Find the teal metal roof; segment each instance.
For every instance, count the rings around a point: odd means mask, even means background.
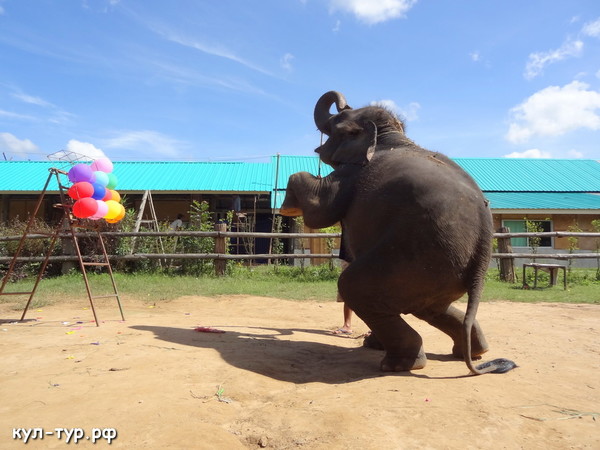
[[[289,176],[297,172],[305,171],[315,175],[327,176],[333,169],[328,165],[321,162],[317,156],[287,156],[279,155],[271,158],[271,162],[273,178],[273,194],[271,198],[271,207],[275,209],[279,209],[285,197],[285,192]]]
[[[590,210],[597,210],[600,215],[600,194],[582,193],[559,193],[553,192],[549,193],[543,192],[485,192],[485,196],[490,202],[490,208],[493,210]]]
[[[213,162],[114,162],[114,173],[119,180],[116,188],[119,192],[142,191],[148,190],[159,192],[193,191],[198,192],[243,192],[254,193],[259,192],[268,193],[272,190],[271,167],[270,163]],[[0,192],[30,192],[41,191],[48,176],[48,171],[52,166],[66,172],[72,166],[59,162],[31,161],[1,161],[0,166]],[[48,189],[55,192],[58,188],[53,179]],[[63,183],[68,184],[68,179],[64,177]]]
[[[589,193],[600,194],[600,162],[592,160],[560,160],[485,158],[454,158],[456,162],[472,175],[490,200],[492,209],[536,209],[591,210],[600,209],[600,196]],[[316,156],[275,156],[267,163],[223,162],[114,162],[114,172],[119,181],[117,190],[124,193],[148,190],[159,192],[171,192],[186,191],[211,193],[271,193],[272,207],[278,209],[283,201],[289,175],[299,171],[306,171],[315,175],[327,176],[333,169],[320,162]],[[0,193],[35,193],[41,191],[47,179],[51,166],[67,172],[71,164],[55,161],[0,161]],[[58,188],[53,179],[48,189],[55,192]]]
[[[554,192],[600,192],[600,162],[593,160],[535,159],[489,158],[454,158],[453,160],[469,173],[476,181],[483,191],[501,191]]]

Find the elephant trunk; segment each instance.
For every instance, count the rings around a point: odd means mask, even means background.
[[[314,116],[315,124],[320,131],[328,135],[330,134],[330,126],[329,121],[333,115],[329,111],[332,104],[335,102],[338,113],[346,109],[353,109],[347,105],[345,97],[340,93],[336,91],[329,91],[321,96],[315,107]]]

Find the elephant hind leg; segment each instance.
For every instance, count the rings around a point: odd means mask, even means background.
[[[464,354],[462,340],[462,331],[464,318],[465,314],[461,311],[453,306],[449,306],[446,310],[438,311],[428,309],[413,313],[416,317],[429,323],[451,337],[454,343],[452,350],[452,355],[463,360]],[[471,357],[478,357],[488,351],[489,347],[479,324],[476,320],[471,329]]]

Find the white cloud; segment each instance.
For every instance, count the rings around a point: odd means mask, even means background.
[[[338,33],[340,31],[341,27],[341,21],[339,20],[337,20],[333,29],[331,30],[335,33]]]
[[[595,37],[600,37],[600,17],[596,20],[585,24],[582,29],[582,33],[588,36]]]
[[[521,152],[514,152],[503,156],[506,158],[519,158],[540,159],[545,159],[552,158],[552,156],[549,152],[545,152],[541,150],[537,149],[531,149]]]
[[[38,148],[33,142],[28,139],[24,139],[22,140],[9,133],[3,132],[0,135],[0,148],[2,151],[6,151],[17,154],[22,157],[27,157],[27,153],[37,152]]]
[[[574,149],[572,149],[567,152],[568,156],[572,158],[579,159],[584,157],[584,154],[581,152]]]
[[[34,117],[27,115],[20,114],[8,111],[2,110],[0,110],[0,116],[9,118],[13,119],[26,120],[36,120],[35,117]]]
[[[600,130],[600,116],[596,111],[600,106],[600,92],[588,89],[588,85],[579,81],[574,81],[564,87],[552,86],[537,92],[520,104],[511,109],[512,118],[506,138],[512,143],[525,142],[533,136],[558,136],[582,128],[594,130]]]
[[[162,25],[148,23],[147,25],[151,30],[165,39],[171,42],[197,50],[203,53],[235,62],[266,75],[272,76],[271,73],[255,64],[240,57],[220,43],[210,42],[184,36],[173,30],[169,29]]]
[[[174,158],[180,157],[181,151],[188,148],[187,144],[181,142],[155,131],[147,130],[139,131],[127,131],[118,136],[105,141],[105,146],[109,148],[120,149],[131,151],[136,151],[143,155],[159,156]],[[146,160],[149,157],[145,156]]]
[[[541,74],[547,65],[563,60],[570,57],[576,57],[581,56],[584,44],[581,40],[567,40],[559,49],[543,52],[531,53],[525,69],[524,77],[527,79],[532,79]]]
[[[294,58],[293,54],[287,53],[281,58],[280,63],[282,68],[287,71],[292,71],[293,67],[292,65],[292,61]]]
[[[76,153],[82,159],[94,160],[106,156],[102,150],[94,146],[93,144],[72,139],[68,142],[66,147],[64,151],[65,153],[69,152]],[[56,155],[61,152],[59,152],[52,155]]]
[[[330,0],[331,10],[339,10],[354,14],[359,20],[371,25],[393,19],[405,17],[407,13],[418,0]]]
[[[382,100],[371,102],[371,106],[380,106],[385,108],[393,112],[399,116],[407,121],[413,121],[418,120],[418,112],[421,107],[419,103],[415,102],[412,102],[407,105],[402,107],[397,105],[393,100],[385,99]]]
[[[25,103],[31,104],[39,106],[46,108],[51,108],[55,106],[41,98],[29,95],[24,93],[20,91],[17,91],[10,94],[13,96],[13,97]]]
[[[480,61],[480,53],[477,51],[473,51],[475,52],[470,53],[470,57],[472,61],[476,62]]]
[[[11,86],[12,91],[9,95],[26,104],[38,106],[47,110],[52,114],[47,119],[50,123],[61,124],[69,123],[73,119],[74,115],[41,98],[25,93],[18,88]],[[20,118],[35,119],[31,117],[20,115],[13,113],[11,114],[5,111],[0,111],[0,115],[11,116],[15,118]]]

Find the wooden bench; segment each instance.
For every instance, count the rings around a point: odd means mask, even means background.
[[[533,288],[535,289],[537,286],[538,269],[544,271],[550,274],[550,282],[549,286],[555,286],[557,283],[558,271],[562,269],[563,275],[564,289],[567,290],[567,282],[566,267],[561,265],[553,264],[529,263],[525,263],[523,266],[523,288],[527,287],[526,278],[526,268],[531,266],[534,270],[534,284]]]

